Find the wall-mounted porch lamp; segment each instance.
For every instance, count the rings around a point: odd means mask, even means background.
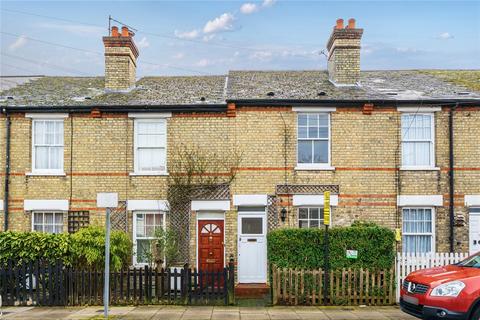
[[[281,215],[280,217],[282,222],[285,222],[287,213],[287,210],[284,206],[281,210]]]

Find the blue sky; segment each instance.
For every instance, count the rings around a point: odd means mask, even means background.
[[[363,28],[361,69],[412,69],[425,68],[448,69],[478,69],[480,65],[480,1],[283,1],[266,0],[262,1],[129,1],[106,2],[102,1],[57,1],[49,2],[1,1],[1,75],[35,74],[58,75],[103,75],[103,45],[100,37],[106,35],[109,15],[137,29],[135,40],[140,49],[137,75],[223,74],[230,70],[260,70],[325,69],[327,59],[319,53],[325,49],[326,43],[337,18],[347,19],[353,17],[357,20],[357,27]]]

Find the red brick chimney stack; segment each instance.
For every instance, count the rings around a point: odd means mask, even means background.
[[[363,29],[356,28],[356,20],[352,18],[348,20],[348,25],[344,27],[344,19],[337,19],[337,20],[327,44],[328,56],[328,68],[329,78],[331,82],[338,86],[354,86],[359,84],[360,78],[360,43],[363,32]]]
[[[111,35],[103,37],[103,41],[105,49],[105,90],[110,91],[125,92],[130,90],[135,87],[136,77],[136,62],[139,52],[133,40],[134,33],[127,27],[123,26],[120,34],[117,26],[112,26],[111,31]]]

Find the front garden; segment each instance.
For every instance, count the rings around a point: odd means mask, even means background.
[[[272,296],[274,304],[313,305],[323,304],[342,305],[382,305],[395,303],[395,277],[394,273],[395,253],[395,236],[391,230],[371,223],[355,223],[349,227],[337,227],[329,230],[328,265],[325,256],[325,229],[281,229],[271,232],[268,236],[268,256],[272,267],[271,272]],[[347,250],[356,254],[347,254]]]
[[[90,226],[72,234],[53,234],[34,232],[8,232],[0,233],[0,293],[4,305],[31,305],[54,306],[103,305],[104,262],[105,250],[105,230],[97,226]],[[170,268],[168,261],[172,261],[177,253],[176,237],[171,231],[157,230],[154,241],[143,252],[148,263],[143,266],[131,266],[132,256],[132,243],[128,235],[121,231],[111,231],[110,254],[109,296],[111,305],[163,304],[230,304],[233,300],[234,275],[232,262],[222,270],[212,271],[191,269],[188,265],[178,268]]]

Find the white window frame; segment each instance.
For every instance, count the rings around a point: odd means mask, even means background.
[[[400,170],[439,170],[439,168],[435,167],[436,156],[435,153],[435,116],[433,112],[422,112],[418,113],[412,112],[403,112],[401,115],[400,133],[401,137],[401,166]],[[409,140],[404,137],[403,128],[403,116],[429,116],[431,119],[431,140]],[[404,153],[405,155],[404,146],[404,142],[430,142],[430,164],[426,165],[405,165],[404,162]],[[409,123],[409,130],[411,126]]]
[[[64,233],[65,229],[65,216],[63,211],[53,210],[36,210],[31,212],[31,228],[32,232],[39,232],[46,233],[45,230],[45,224],[46,226],[45,219],[45,214],[47,213],[49,214],[53,212],[54,216],[58,214],[62,216],[62,231],[59,233]],[[42,224],[42,231],[39,231],[34,229],[35,223],[35,215],[37,214],[41,214],[43,215]],[[54,222],[53,226],[57,225]],[[51,233],[55,235],[55,232]],[[55,216],[54,218],[53,222],[54,220],[55,222]]]
[[[156,214],[163,215],[162,223],[162,227],[165,231],[166,225],[166,211],[141,210],[137,210],[139,211],[133,211],[133,248],[134,248],[132,256],[132,263],[137,266],[143,266],[148,265],[148,263],[140,262],[137,261],[137,241],[138,239],[143,240],[152,240],[155,238],[153,237],[137,237],[136,233],[137,229],[137,219],[136,219],[138,214]]]
[[[309,228],[313,228],[315,227],[311,227],[310,224],[311,219],[300,219],[300,209],[319,209],[319,216],[321,216],[321,211],[325,209],[324,208],[323,206],[318,206],[309,205],[305,206],[300,206],[296,207],[297,213],[297,227],[300,228],[300,220],[304,220],[303,221],[307,220],[308,222],[308,230]],[[324,219],[317,219],[319,220],[319,224],[318,228],[320,228],[324,226]],[[330,226],[331,226],[332,216],[331,205],[330,207],[330,219],[329,217],[330,222]]]
[[[31,130],[32,142],[31,146],[32,158],[32,162],[31,166],[32,168],[32,172],[26,175],[65,175],[64,168],[65,139],[65,134],[64,117],[54,117],[48,118],[36,117],[32,119],[32,125]],[[63,143],[61,147],[62,147],[62,155],[60,160],[61,168],[59,169],[36,169],[36,152],[35,129],[36,123],[40,122],[42,121],[48,121],[57,122],[62,124]],[[54,147],[59,147],[58,145]]]
[[[135,118],[134,121],[134,172],[130,175],[168,175],[167,162],[168,155],[167,150],[167,119],[162,117],[163,118]],[[154,122],[163,123],[165,127],[165,132],[164,139],[163,143],[165,151],[165,170],[161,171],[143,171],[139,170],[138,153],[138,124],[143,122]]]
[[[401,215],[402,221],[402,246],[404,245],[403,242],[403,237],[404,235],[409,236],[426,236],[430,235],[432,236],[431,247],[431,251],[429,251],[433,253],[435,252],[436,244],[436,214],[435,207],[425,206],[405,206],[401,208],[402,216]],[[404,209],[427,209],[431,210],[432,214],[432,231],[429,233],[416,233],[404,232],[403,228],[404,214]],[[403,247],[402,250],[403,252]]]
[[[332,142],[331,129],[331,111],[329,110],[315,109],[317,110],[308,111],[304,109],[298,109],[296,117],[296,165],[295,170],[335,170],[335,168],[331,166],[331,146]],[[304,115],[307,114],[326,114],[328,118],[328,135],[327,139],[323,138],[313,139],[305,139],[308,140],[313,140],[328,141],[328,163],[298,163],[298,156],[299,140],[306,140],[299,138],[299,129],[298,120],[300,115]]]

